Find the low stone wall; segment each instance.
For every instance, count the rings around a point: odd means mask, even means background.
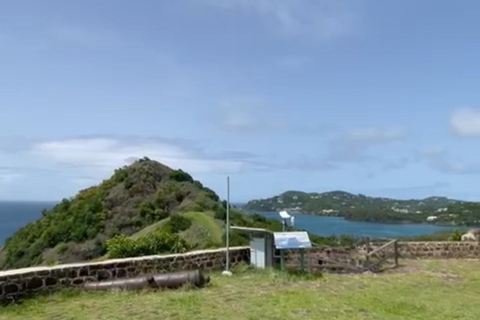
[[[225,267],[226,259],[225,249],[217,249],[192,252],[184,254],[160,255],[133,258],[109,260],[95,263],[84,263],[46,267],[39,267],[10,270],[0,272],[0,303],[7,303],[29,295],[44,291],[51,291],[69,287],[78,287],[89,281],[95,281],[131,277],[152,273],[162,273],[196,269],[207,270],[220,270]],[[232,267],[243,262],[250,263],[250,251],[248,247],[236,247],[230,249],[230,260]]]
[[[398,242],[398,247],[399,257],[405,259],[480,259],[480,244],[477,242]]]
[[[355,249],[319,248],[304,249],[305,269],[312,271],[320,271],[340,273],[344,272],[348,273],[365,271],[364,266],[366,262],[365,257],[366,251],[364,246]],[[480,242],[404,242],[398,241],[398,253],[400,259],[480,259]],[[300,250],[285,250],[285,263],[287,268],[298,269],[301,264],[301,255]],[[379,257],[394,258],[394,247],[391,246],[379,252]],[[385,242],[371,244],[371,250],[375,250],[385,243]],[[276,265],[280,265],[280,260],[277,256],[276,261]]]
[[[317,247],[309,249],[304,249],[304,255],[305,269],[311,272],[316,272],[314,271],[322,272],[347,273],[364,271],[362,267],[362,260],[357,250],[353,249],[329,248],[325,247]],[[285,256],[285,267],[291,269],[299,269],[301,265],[301,250],[286,250],[284,254]],[[275,262],[280,265],[279,257]]]

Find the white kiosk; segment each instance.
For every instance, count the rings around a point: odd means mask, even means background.
[[[240,227],[232,226],[231,229],[247,233],[250,237],[250,243],[249,241],[250,251],[250,264],[257,268],[264,269],[273,266],[274,244],[273,233],[265,229],[257,228]]]

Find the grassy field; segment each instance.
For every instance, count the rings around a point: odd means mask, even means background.
[[[452,261],[412,261],[394,272],[375,275],[328,275],[318,278],[303,276],[291,276],[272,271],[237,271],[231,279],[213,274],[210,287],[197,290],[89,293],[65,292],[26,301],[23,305],[13,306],[0,309],[0,319],[10,320],[23,319],[49,320],[62,319],[84,319],[88,320],[107,319],[190,319],[195,320],[218,319],[349,319],[377,319],[381,320],[396,319],[480,319],[480,274],[478,261]]]

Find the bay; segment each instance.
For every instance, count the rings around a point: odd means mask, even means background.
[[[17,230],[31,222],[32,222],[38,219],[42,216],[42,210],[51,208],[57,203],[53,202],[13,202],[8,201],[4,202],[0,202],[0,245],[3,245],[5,240],[14,234]]]
[[[350,221],[340,217],[317,216],[298,213],[291,213],[295,218],[295,228],[305,230],[321,236],[340,235],[351,235],[363,237],[380,238],[398,238],[413,237],[421,235],[431,234],[443,231],[452,231],[459,227],[447,226],[440,226],[429,224],[400,224],[378,223],[366,222]],[[270,212],[266,213],[260,213],[261,215],[272,219],[281,220],[277,212]]]

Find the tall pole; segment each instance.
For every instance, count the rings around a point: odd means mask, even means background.
[[[230,223],[230,178],[231,177],[227,176],[227,199],[226,218],[226,245],[227,249],[226,254],[227,259],[226,264],[226,270],[229,271],[230,258],[229,251],[229,243]]]
[[[230,178],[231,177],[227,176],[227,198],[226,219],[226,268],[223,274],[228,276],[232,275],[229,269],[230,269],[230,252],[229,248],[230,242],[229,240],[230,236]]]

